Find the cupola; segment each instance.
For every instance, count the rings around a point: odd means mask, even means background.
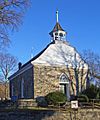
[[[54,41],[58,40],[65,41],[66,39],[66,33],[62,28],[58,21],[58,11],[56,11],[56,24],[53,29],[49,34],[50,34],[52,40]]]

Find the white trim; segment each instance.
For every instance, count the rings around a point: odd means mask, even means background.
[[[59,88],[60,88],[60,85],[66,85],[66,95],[69,101],[70,100],[70,82],[68,77],[67,74],[64,73],[61,74],[59,78]],[[68,81],[61,82],[61,78],[64,75],[68,79]],[[60,90],[60,89],[59,90]]]
[[[70,84],[71,83],[67,84],[67,99],[70,100]]]
[[[69,82],[58,82],[61,84],[69,84]]]
[[[59,78],[59,83],[62,84],[69,84],[69,82],[68,76],[64,73],[62,73]],[[62,82],[61,79],[61,77],[64,75],[68,80],[68,81],[66,81]]]
[[[21,98],[24,98],[24,79],[22,77],[21,84]]]

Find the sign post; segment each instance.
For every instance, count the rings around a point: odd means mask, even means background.
[[[78,101],[76,99],[75,101],[71,101],[71,107],[74,111],[74,116],[75,120],[77,120],[76,115],[78,111]]]
[[[71,101],[71,108],[74,109],[78,109],[78,101],[76,99],[75,101]]]

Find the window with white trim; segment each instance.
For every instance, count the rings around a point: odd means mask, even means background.
[[[21,98],[24,98],[24,79],[22,77],[21,84]]]
[[[62,73],[60,77],[60,83],[69,83],[69,80],[67,75],[63,73]]]

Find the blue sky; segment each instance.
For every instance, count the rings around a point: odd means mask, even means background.
[[[17,32],[12,33],[10,36],[12,42],[10,47],[8,51],[12,54],[17,57],[20,62],[24,63],[28,61],[30,59],[31,55],[31,49],[33,48],[32,52],[34,56],[42,50],[49,42],[50,44],[50,38],[49,33],[53,28],[56,23],[56,11],[58,8],[59,12],[59,22],[64,30],[68,33],[67,35],[67,39],[70,43],[72,46],[76,47],[77,51],[81,52],[81,51],[85,49],[89,49],[100,55],[100,0],[31,0],[32,2],[31,8],[27,11],[25,15],[23,20],[23,24],[19,27],[19,31]]]

